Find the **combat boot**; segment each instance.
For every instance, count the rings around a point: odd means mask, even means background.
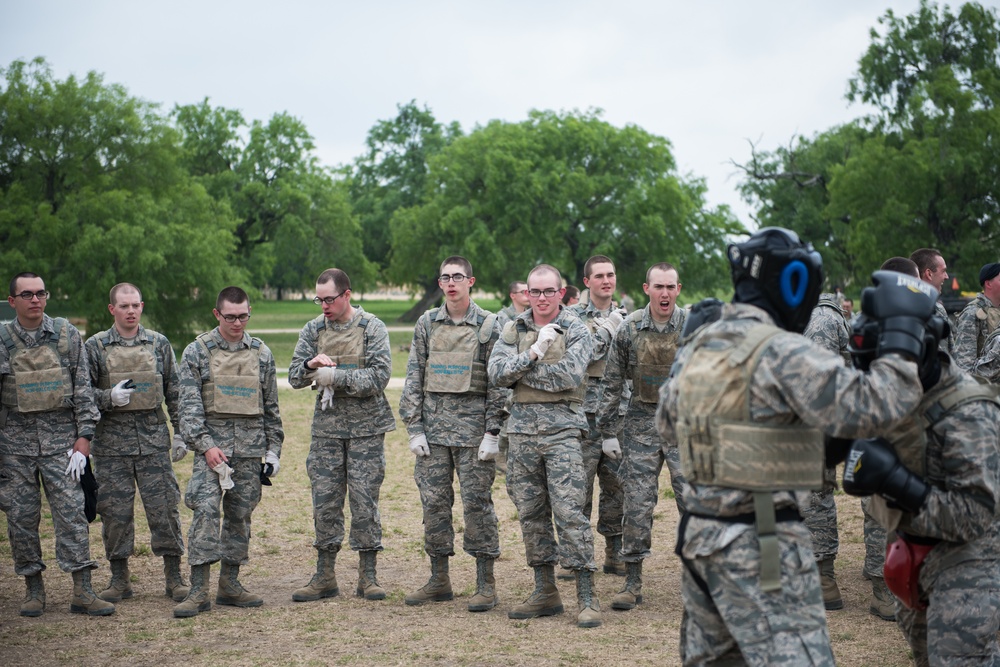
[[[31,575],[25,576],[26,590],[26,596],[20,608],[20,615],[27,617],[37,617],[43,614],[46,600],[44,586],[41,572]]]
[[[642,602],[643,598],[642,593],[642,560],[634,562],[626,562],[626,579],[624,587],[620,592],[615,595],[612,601],[611,608],[615,610],[630,610]]]
[[[91,572],[88,568],[72,572],[72,576],[74,584],[73,595],[70,606],[70,612],[98,616],[109,615],[115,613],[115,606],[111,603],[100,598],[92,591]]]
[[[242,607],[257,607],[263,604],[262,598],[247,591],[238,580],[240,565],[226,564],[223,560],[221,564],[219,580],[215,604]]]
[[[307,585],[294,591],[292,595],[293,602],[316,601],[325,598],[337,596],[339,591],[335,573],[335,563],[337,552],[320,548],[317,559],[317,570]]]
[[[872,595],[870,605],[870,613],[884,620],[893,621],[896,619],[896,602],[894,597],[887,587],[883,578],[879,577],[872,577]]]
[[[512,619],[527,619],[542,616],[548,616],[563,613],[564,609],[558,589],[555,584],[554,569],[553,565],[534,566],[535,584],[535,589],[526,601],[519,605],[515,605],[508,613],[508,617]]]
[[[593,573],[588,570],[579,570],[577,574],[577,595],[579,614],[578,612],[577,626],[583,628],[599,627],[602,623],[599,602],[596,593],[593,589]]]
[[[188,584],[184,582],[180,570],[180,556],[172,555],[167,555],[163,557],[164,563],[165,589],[165,594],[176,602],[181,602],[186,598],[189,592],[189,588]]]
[[[844,602],[837,583],[834,567],[834,556],[818,561],[819,574],[824,605],[826,610],[839,610],[844,608]]]
[[[494,559],[486,556],[477,556],[476,565],[477,577],[476,592],[468,604],[468,612],[480,612],[489,610],[496,606],[499,601],[495,591]]]
[[[410,606],[421,605],[427,602],[453,600],[453,594],[449,574],[448,556],[431,556],[431,575],[427,583],[415,592],[405,596],[405,603]]]
[[[621,559],[622,535],[606,536],[605,560],[603,566],[603,572],[607,574],[612,574],[622,576],[626,576],[626,565]]]
[[[130,575],[127,559],[112,559],[110,562],[112,577],[106,589],[99,593],[98,597],[106,601],[116,603],[123,599],[132,598],[134,593],[130,581]]]
[[[358,586],[355,593],[359,597],[363,597],[367,600],[381,600],[386,598],[386,591],[381,587],[377,580],[377,551],[371,550],[368,550],[359,552]]]
[[[183,618],[195,616],[201,612],[209,611],[211,607],[208,590],[211,564],[191,565],[191,583],[188,594],[184,600],[174,608],[173,613],[174,617]]]

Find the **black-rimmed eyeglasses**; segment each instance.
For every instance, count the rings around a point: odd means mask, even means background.
[[[336,300],[345,294],[346,294],[347,289],[339,294],[334,296],[328,297],[322,297],[317,296],[312,299],[313,303],[317,305],[325,304],[329,305],[333,304]]]
[[[45,290],[35,292],[25,291],[17,294],[16,296],[25,301],[29,301],[33,298],[36,298],[41,301],[47,299],[49,295],[49,292]]]
[[[443,274],[439,276],[438,280],[442,283],[446,283],[451,282],[460,283],[466,280],[469,276],[459,273],[453,274]]]
[[[524,291],[527,295],[533,298],[537,298],[544,295],[547,298],[552,298],[561,290],[550,288],[542,290],[536,289],[529,289]]]
[[[220,315],[227,323],[232,324],[236,322],[237,320],[242,323],[247,322],[250,318],[250,313],[245,313],[237,315],[227,314],[220,314]]]

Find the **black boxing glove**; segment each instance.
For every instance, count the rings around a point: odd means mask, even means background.
[[[855,440],[847,455],[843,477],[843,490],[850,495],[863,496],[878,494],[888,500],[890,505],[911,513],[919,512],[930,492],[930,486],[903,465],[892,448],[883,438]]]
[[[891,271],[877,271],[872,274],[873,287],[865,289],[862,294],[862,311],[880,325],[875,357],[880,357],[890,353],[898,353],[913,361],[919,361],[924,357],[925,345],[925,334],[929,320],[935,315],[935,305],[938,293],[933,287],[914,277]]]

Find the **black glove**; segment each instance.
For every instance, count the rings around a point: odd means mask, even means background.
[[[862,311],[880,324],[876,353],[876,358],[891,353],[900,353],[914,362],[923,359],[925,345],[925,333],[928,321],[935,314],[935,304],[938,294],[934,288],[916,278],[892,271],[877,271],[871,275],[875,287],[865,289],[862,294]]]
[[[918,513],[930,491],[930,486],[903,465],[891,447],[883,438],[855,440],[848,453],[843,478],[843,488],[846,493],[857,496],[880,495],[887,499],[890,505],[911,513]]]
[[[89,457],[88,456],[82,475],[81,473],[80,483],[84,493],[84,505],[85,515],[88,521],[92,523],[96,519],[97,513],[97,493],[99,485],[93,473]]]
[[[824,435],[825,465],[828,468],[833,468],[845,461],[848,453],[853,443],[853,439],[837,438]]]
[[[270,477],[273,473],[273,465],[269,463],[261,463],[260,481],[262,485],[269,486],[273,485]]]

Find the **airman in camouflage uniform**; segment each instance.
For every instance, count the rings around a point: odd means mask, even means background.
[[[289,382],[294,389],[315,386],[317,393],[307,471],[311,482],[315,535],[314,545],[318,552],[317,571],[308,584],[292,593],[294,601],[313,601],[339,594],[335,573],[335,560],[345,537],[344,502],[349,499],[351,512],[349,547],[359,553],[357,595],[368,600],[384,600],[386,593],[377,580],[377,553],[383,549],[379,497],[386,466],[384,447],[385,433],[395,430],[395,421],[384,392],[391,375],[391,352],[387,328],[381,320],[351,303],[352,290],[349,276],[340,269],[327,269],[317,278],[315,303],[322,306],[322,314],[302,327],[289,369]]]
[[[506,392],[487,382],[486,365],[500,331],[495,316],[477,306],[469,296],[475,281],[471,264],[464,257],[452,256],[441,263],[439,283],[445,295],[445,306],[425,312],[416,323],[408,360],[406,380],[400,402],[400,417],[408,429],[411,450],[415,455],[414,478],[421,495],[426,550],[431,560],[431,577],[426,585],[405,598],[408,606],[453,599],[447,560],[454,555],[454,531],[451,513],[454,501],[453,480],[457,472],[464,511],[463,549],[477,560],[477,591],[468,604],[469,611],[485,611],[497,605],[493,564],[500,553],[498,525],[490,488],[494,480],[502,408]]]
[[[917,266],[919,278],[934,287],[940,295],[945,280],[949,278],[945,260],[938,249],[928,248],[921,248],[911,253],[910,258]],[[949,331],[948,335],[941,339],[939,346],[940,351],[951,353],[954,347],[954,331]],[[951,321],[943,304],[939,300],[935,306],[937,316],[941,317],[947,321]]]
[[[604,443],[611,441],[611,448],[618,447],[617,436],[624,425],[623,460],[620,470],[624,499],[624,516],[622,557],[626,564],[626,583],[612,601],[612,609],[629,610],[642,602],[642,563],[651,555],[653,516],[659,493],[659,476],[665,460],[670,472],[672,486],[679,513],[684,511],[683,497],[685,486],[676,443],[663,441],[656,429],[655,418],[659,387],[668,377],[687,314],[684,309],[676,307],[676,299],[682,288],[676,269],[668,263],[657,263],[648,268],[643,290],[651,299],[646,307],[629,315],[618,329],[612,344],[603,380],[597,422]],[[633,391],[624,417],[619,408],[629,379],[633,380]]]
[[[41,499],[40,484],[44,486],[55,530],[57,565],[73,576],[74,586],[70,612],[104,616],[115,612],[114,605],[95,596],[91,586],[91,570],[97,567],[90,557],[89,527],[84,510],[84,492],[79,481],[90,453],[90,444],[99,415],[93,400],[87,360],[79,330],[62,318],[53,319],[44,313],[48,296],[43,280],[33,272],[17,274],[11,282],[8,303],[15,309],[16,319],[0,327],[0,509],[7,513],[8,536],[16,574],[25,577],[27,593],[19,614],[35,618],[45,611],[45,594],[41,572],[45,569],[40,542]]]
[[[609,257],[597,255],[588,259],[584,267],[584,282],[590,293],[590,301],[569,308],[569,312],[578,316],[592,333],[593,351],[587,371],[587,388],[584,407],[588,423],[588,430],[581,443],[587,487],[584,514],[590,520],[592,516],[595,477],[600,479],[597,532],[605,537],[605,556],[603,571],[610,574],[625,575],[625,566],[621,559],[623,512],[624,499],[619,470],[622,456],[620,447],[613,451],[604,451],[603,445],[604,440],[595,422],[601,396],[601,383],[614,336],[623,319],[622,313],[616,309],[613,301],[616,285],[615,267]]]
[[[963,370],[970,371],[984,350],[986,341],[1000,323],[1000,262],[984,265],[978,275],[983,290],[962,310],[957,319],[954,340],[954,363]]]
[[[684,498],[686,510],[678,530],[677,551],[685,567],[682,583],[685,616],[681,653],[685,665],[745,663],[751,665],[800,664],[833,665],[820,584],[808,530],[801,521],[798,509],[809,499],[805,491],[823,484],[824,442],[820,429],[839,438],[872,433],[900,422],[919,402],[921,391],[916,366],[885,345],[868,374],[844,366],[843,358],[792,332],[803,332],[821,289],[821,257],[789,230],[765,228],[728,250],[735,290],[734,303],[724,307],[721,320],[703,327],[676,355],[670,380],[662,387],[656,425],[667,442],[677,440],[688,488]],[[891,340],[923,345],[909,330],[894,331]],[[931,298],[919,292],[921,309],[931,309]]]
[[[189,617],[211,608],[208,593],[210,564],[222,561],[216,604],[253,608],[263,604],[262,598],[247,591],[238,580],[240,567],[247,562],[252,513],[261,499],[261,475],[277,475],[284,434],[279,410],[275,363],[271,351],[260,339],[252,337],[244,331],[251,311],[247,293],[238,287],[227,287],[220,292],[213,312],[220,326],[203,334],[185,348],[180,365],[181,387],[180,395],[181,435],[196,453],[192,475],[185,493],[185,505],[194,511],[188,537],[191,584],[188,596],[174,608],[175,617]]]
[[[141,496],[150,532],[152,553],[163,558],[167,595],[180,603],[190,591],[180,575],[180,558],[184,552],[179,513],[180,492],[171,461],[171,439],[162,405],[165,399],[175,435],[176,451],[183,454],[187,451],[180,436],[178,403],[180,380],[175,354],[168,340],[161,334],[145,329],[140,322],[144,305],[138,287],[122,282],[111,289],[109,309],[115,320],[114,326],[89,338],[86,347],[96,403],[102,414],[92,446],[98,484],[98,511],[102,519],[102,533],[106,554],[111,564],[112,578],[107,588],[98,595],[111,603],[133,596],[127,559],[135,552],[134,503],[137,486]],[[135,387],[123,388],[130,379]]]
[[[592,354],[591,336],[585,324],[561,307],[562,279],[556,268],[544,264],[534,267],[527,280],[531,308],[505,327],[491,355],[488,368],[490,383],[513,388],[513,403],[509,422],[510,446],[507,489],[518,511],[528,564],[535,570],[535,590],[524,604],[515,606],[507,615],[512,618],[527,618],[562,613],[563,607],[555,582],[554,565],[561,557],[563,566],[577,572],[578,627],[595,627],[601,623],[598,598],[593,588],[593,537],[590,523],[583,514],[585,483],[580,441],[588,426],[582,405],[586,390],[584,379]],[[553,531],[553,515],[559,538],[557,545]]]

